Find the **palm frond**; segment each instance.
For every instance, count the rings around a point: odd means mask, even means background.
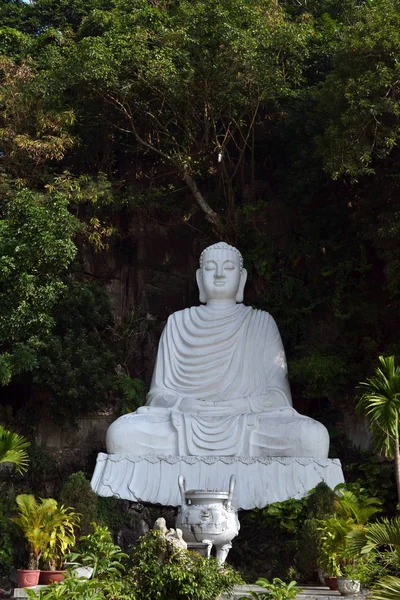
[[[28,454],[27,454],[26,449],[30,444],[24,437],[20,435],[7,430],[0,425],[0,463],[9,462],[13,464],[18,472],[22,473],[27,470],[29,462]]]
[[[352,532],[348,535],[349,547],[350,553],[354,556],[358,554],[365,554],[373,550],[378,548],[395,551],[400,563],[400,517],[396,517],[391,519],[384,518],[380,521],[366,525],[361,529]]]
[[[357,403],[357,408],[358,412],[366,416],[369,421],[369,426],[378,447],[381,450],[388,456],[393,457],[394,449],[394,445],[399,438],[400,418],[400,368],[395,366],[395,361],[394,356],[384,357],[380,355],[379,360],[380,365],[376,370],[374,376],[359,384],[359,389],[361,393]]]
[[[399,600],[400,596],[400,578],[392,576],[387,576],[378,582],[375,587],[372,591],[371,600]]]

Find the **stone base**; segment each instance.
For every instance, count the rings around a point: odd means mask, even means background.
[[[14,598],[29,598],[28,594],[26,590],[30,590],[34,592],[38,595],[39,595],[40,590],[42,590],[48,588],[48,586],[46,585],[38,585],[27,588],[14,588],[13,597]]]
[[[299,584],[299,587],[302,588],[302,592],[297,595],[296,600],[336,600],[342,597],[339,592],[330,590],[326,587],[310,586]],[[242,586],[235,586],[234,590],[232,595],[224,594],[221,596],[221,600],[236,600],[241,597],[245,597],[252,598],[251,593],[266,593],[265,589],[255,585],[244,585]],[[353,596],[348,596],[346,600],[365,600],[368,593],[368,590],[362,590],[360,594]]]
[[[230,475],[236,475],[236,486],[233,503],[236,508],[248,510],[256,507],[260,508],[277,501],[303,497],[320,482],[324,480],[331,489],[344,481],[340,460],[336,459],[270,457],[266,458],[232,457],[159,456],[153,455],[134,456],[99,453],[91,484],[94,491],[105,497],[113,496],[137,502],[146,502],[168,506],[179,506],[181,502],[177,476],[184,475],[187,489],[220,490],[228,490]]]

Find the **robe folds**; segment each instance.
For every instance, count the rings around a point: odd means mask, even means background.
[[[225,309],[204,306],[194,307],[179,311],[170,316],[161,337],[151,385],[146,404],[134,413],[121,417],[110,426],[107,435],[108,453],[141,455],[152,454],[174,456],[242,456],[255,457],[284,456],[327,457],[329,438],[327,431],[321,424],[296,412],[292,407],[285,355],[280,335],[274,320],[268,313],[238,304]]]
[[[290,390],[288,385],[286,360],[279,332],[274,320],[268,313],[239,304],[227,311],[216,310],[206,306],[193,307],[174,313],[169,319],[161,337],[151,387],[147,399],[147,406],[165,407],[191,414],[203,414],[209,416],[225,416],[264,411],[274,407],[291,406]]]

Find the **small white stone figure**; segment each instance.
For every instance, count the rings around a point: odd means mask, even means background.
[[[120,455],[273,457],[297,457],[328,458],[329,436],[325,426],[296,412],[292,407],[285,355],[279,331],[271,314],[242,305],[247,273],[243,266],[242,256],[236,248],[220,242],[205,249],[201,255],[197,278],[202,306],[188,308],[171,315],[161,336],[155,369],[146,404],[134,413],[122,416],[109,427],[106,440],[108,454]]]
[[[167,555],[170,555],[174,553],[178,550],[187,550],[187,544],[183,537],[182,530],[178,528],[176,529],[167,529],[165,518],[161,517],[154,522],[153,530],[159,531],[161,535],[166,541],[166,549],[159,552],[158,557],[159,562],[162,563],[166,561]]]

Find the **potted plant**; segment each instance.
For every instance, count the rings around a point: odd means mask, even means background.
[[[360,592],[361,582],[365,574],[365,569],[361,560],[360,561],[352,559],[341,566],[341,575],[337,578],[338,590],[342,595],[347,596],[358,594]]]
[[[318,562],[323,572],[325,584],[332,590],[337,590],[337,579],[341,574],[341,570],[342,556],[344,555],[346,547],[346,535],[349,530],[348,524],[345,519],[340,519],[336,515],[320,521],[320,534],[318,553]]]
[[[39,567],[39,562],[44,552],[50,552],[49,559],[52,551],[58,555],[65,546],[65,531],[67,531],[67,539],[71,541],[70,523],[72,523],[72,530],[79,520],[78,516],[69,509],[59,507],[57,501],[51,498],[42,499],[38,502],[32,494],[21,494],[16,497],[19,514],[13,520],[21,530],[27,542],[29,551],[28,569],[18,569],[17,582],[18,587],[30,587],[38,584],[40,572]]]
[[[48,584],[56,581],[60,581],[64,578],[65,572],[63,569],[65,555],[70,551],[75,544],[76,539],[75,534],[75,530],[79,523],[79,515],[73,511],[73,509],[57,505],[51,516],[51,525],[52,529],[47,547],[43,550],[42,559],[47,569],[41,570],[40,579],[40,584]]]
[[[325,583],[332,589],[337,589],[337,578],[342,576],[346,565],[353,561],[349,558],[349,536],[354,530],[358,529],[372,516],[379,511],[381,502],[377,498],[357,497],[353,491],[340,489],[335,502],[335,511],[334,515],[320,521],[320,534],[318,553],[319,565],[325,573]],[[362,493],[363,489],[358,491]]]

